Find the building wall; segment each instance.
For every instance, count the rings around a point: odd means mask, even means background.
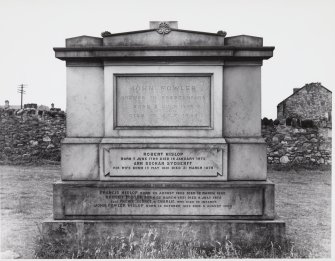
[[[285,101],[277,105],[277,119],[280,120],[285,119],[284,112],[284,105]]]
[[[329,121],[331,121],[331,107],[332,93],[326,89],[322,87],[320,83],[312,83],[306,85],[298,91],[293,95],[285,100],[277,106],[277,117],[279,120],[288,118],[289,117],[303,119],[310,119],[315,121],[319,121],[326,118]]]

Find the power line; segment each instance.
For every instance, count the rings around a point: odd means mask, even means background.
[[[23,107],[23,94],[24,94],[26,93],[24,88],[26,88],[27,84],[22,84],[17,86],[19,86],[17,89],[18,93],[22,94],[21,95],[21,110]]]

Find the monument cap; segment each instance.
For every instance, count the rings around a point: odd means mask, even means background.
[[[149,23],[150,29],[157,29],[161,26],[160,25],[164,23],[168,25],[170,27],[168,28],[178,29],[178,21],[150,21]]]

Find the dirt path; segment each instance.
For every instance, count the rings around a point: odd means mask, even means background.
[[[38,234],[38,226],[41,226],[42,221],[52,215],[52,182],[59,180],[60,174],[60,166],[54,166],[30,167],[14,166],[0,166],[1,189],[0,187],[1,219],[1,252],[9,250],[19,254],[24,258],[33,258],[34,239]],[[278,215],[286,222],[287,228],[287,235],[292,238],[297,246],[312,250],[314,257],[330,257],[330,235],[331,213],[331,176],[329,171],[292,171],[288,172],[272,171],[268,174],[270,179],[276,184],[276,207]]]

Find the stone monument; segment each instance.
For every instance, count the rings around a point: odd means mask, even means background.
[[[274,198],[274,184],[267,180],[266,144],[261,136],[261,68],[263,61],[272,57],[274,48],[263,46],[262,38],[245,35],[226,37],[222,31],[211,33],[178,29],[177,22],[150,22],[150,29],[113,34],[105,32],[102,37],[82,36],[66,39],[66,48],[54,48],[57,59],[66,61],[67,83],[67,122],[66,137],[62,144],[62,172],[61,181],[54,184],[54,219],[43,223],[43,233],[51,234],[62,226],[69,234],[81,235],[89,239],[103,238],[109,235],[129,234],[131,230],[140,233],[154,227],[168,239],[179,239],[186,234],[188,239],[221,240],[227,237],[233,239],[262,239],[280,240],[285,230],[285,223],[275,219]]]

